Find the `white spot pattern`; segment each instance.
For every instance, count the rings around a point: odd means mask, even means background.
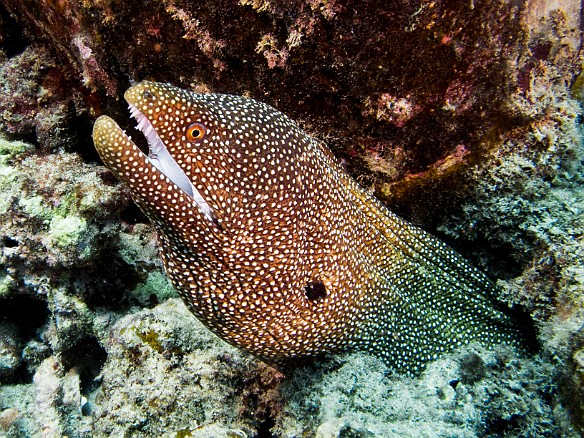
[[[206,219],[195,201],[155,167],[110,118],[103,116],[94,124],[94,143],[105,164],[129,187],[137,204],[148,215],[160,234],[164,264],[169,277],[194,314],[222,338],[279,367],[295,360],[329,352],[360,349],[382,356],[392,368],[411,373],[419,372],[427,362],[458,346],[475,340],[488,345],[502,342],[516,344],[518,337],[510,319],[492,306],[492,286],[488,279],[451,249],[427,233],[398,218],[354,182],[335,161],[326,147],[302,131],[292,120],[268,105],[244,97],[216,94],[197,94],[166,84],[144,82],[129,89],[124,97],[145,116],[167,149],[216,216],[216,223]],[[186,132],[194,122],[205,128],[201,140],[189,141]]]

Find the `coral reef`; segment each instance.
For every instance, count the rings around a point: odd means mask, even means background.
[[[385,5],[373,0],[361,2],[358,9],[345,1],[296,0],[291,2],[219,0],[201,3],[178,0],[151,1],[146,8],[141,2],[84,2],[77,0],[37,5],[11,0],[2,0],[8,11],[18,15],[28,34],[49,45],[62,64],[66,79],[80,79],[84,87],[70,87],[81,94],[90,110],[99,114],[109,105],[121,109],[112,96],[120,96],[131,80],[154,79],[180,86],[249,95],[271,104],[304,124],[308,130],[326,138],[339,156],[347,159],[348,169],[374,187],[379,195],[403,213],[414,211],[410,196],[420,196],[420,184],[439,202],[452,199],[452,190],[432,189],[436,176],[423,174],[462,146],[471,153],[463,165],[443,176],[448,187],[456,186],[453,176],[463,174],[470,164],[481,160],[486,138],[525,123],[504,102],[528,76],[534,57],[522,56],[528,37],[522,22],[522,3],[462,2],[415,2],[404,0]],[[555,54],[538,49],[551,43],[543,40],[534,50],[541,61]],[[565,33],[572,32],[577,23],[567,23]],[[573,74],[575,65],[565,69]]]
[[[566,413],[555,409],[548,399],[554,390],[553,373],[550,365],[537,361],[515,358],[513,353],[504,349],[488,352],[478,347],[471,347],[434,363],[416,380],[391,375],[381,362],[374,358],[358,354],[347,356],[335,371],[315,372],[311,370],[301,370],[282,387],[282,397],[286,400],[274,429],[278,436],[340,437],[344,436],[381,437],[418,436],[422,437],[445,436],[467,437],[476,436],[558,436],[574,434],[566,425],[568,421]]]
[[[7,60],[0,71],[0,130],[9,135],[34,142],[51,151],[73,149],[87,133],[77,126],[80,119],[81,96],[71,91],[64,77],[64,72],[46,48],[39,46],[29,46],[21,53]]]
[[[245,388],[257,368],[257,362],[248,356],[223,342],[209,332],[202,324],[198,322],[181,302],[175,298],[169,300],[153,309],[132,314],[122,318],[113,325],[105,343],[108,359],[101,371],[102,379],[100,388],[95,396],[95,423],[94,432],[101,436],[118,436],[131,431],[150,436],[159,436],[181,432],[201,436],[253,436],[260,420],[243,414],[232,407],[245,405],[244,397],[250,393]]]
[[[533,122],[504,139],[498,148],[486,156],[485,165],[475,168],[470,176],[477,183],[469,197],[439,230],[455,239],[482,242],[482,259],[500,279],[499,284],[507,301],[524,304],[537,326],[544,354],[562,367],[565,361],[573,365],[566,378],[573,386],[561,385],[566,404],[574,414],[574,418],[580,425],[584,416],[584,409],[579,399],[582,392],[580,356],[581,352],[581,327],[584,320],[584,270],[581,263],[584,258],[584,241],[582,237],[584,202],[584,141],[581,123],[583,103],[572,99],[573,94],[566,86],[565,72],[560,65],[541,62],[533,68],[529,82],[529,92],[515,97],[509,104],[513,106],[517,115]],[[562,17],[555,16],[556,24],[562,23]]]
[[[488,2],[349,2],[342,0],[245,0],[129,2],[95,1],[27,2],[0,0],[0,393],[0,435],[27,436],[305,436],[576,436],[584,430],[584,356],[583,183],[581,3],[576,1]],[[128,121],[121,94],[133,80],[153,79],[200,91],[233,92],[266,101],[300,122],[305,129],[327,142],[349,171],[397,212],[441,236],[498,280],[503,301],[523,307],[524,320],[534,322],[539,352],[526,358],[507,350],[487,351],[472,346],[434,362],[418,380],[390,374],[378,360],[359,354],[332,358],[283,376],[210,335],[176,298],[162,271],[154,232],[112,177],[98,162],[90,140],[91,120],[103,112]]]

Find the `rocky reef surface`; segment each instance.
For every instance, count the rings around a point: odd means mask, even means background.
[[[584,153],[581,119],[584,98],[579,1],[485,2],[381,2],[245,0],[129,2],[67,0],[52,2],[0,1],[0,436],[131,436],[210,437],[578,436],[584,429]],[[326,142],[351,173],[398,213],[441,237],[498,281],[502,301],[517,306],[537,351],[526,357],[504,348],[491,352],[474,345],[432,363],[418,379],[395,375],[374,357],[352,353],[296,370],[285,376],[212,336],[188,311],[167,282],[158,259],[155,234],[123,188],[99,162],[90,138],[92,120],[104,112],[132,127],[121,94],[133,80],[154,79],[197,90],[245,94],[267,102],[299,121],[305,129]]]

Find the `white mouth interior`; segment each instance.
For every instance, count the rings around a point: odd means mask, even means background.
[[[136,127],[144,134],[147,140],[149,148],[148,159],[155,167],[195,201],[203,214],[212,222],[216,222],[212,209],[193,185],[191,181],[170,154],[166,146],[159,136],[146,116],[142,113],[133,105],[129,103],[129,107],[131,115],[138,123]]]

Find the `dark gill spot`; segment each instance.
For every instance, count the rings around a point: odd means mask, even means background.
[[[324,284],[320,281],[315,281],[313,282],[309,282],[305,287],[305,294],[307,298],[311,301],[318,301],[326,297],[326,289]]]

